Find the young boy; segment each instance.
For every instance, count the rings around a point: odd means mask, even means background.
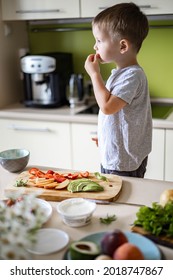
[[[147,18],[134,3],[120,3],[104,10],[95,17],[92,23],[92,29],[96,42],[94,46],[96,53],[88,56],[85,63],[85,68],[91,79],[96,100],[99,106],[98,127],[98,146],[100,150],[101,158],[101,173],[115,174],[125,176],[139,177],[143,178],[146,170],[148,155],[151,151],[152,133],[152,121],[150,100],[147,79],[143,70],[139,65],[137,61],[137,55],[141,47],[143,41],[146,37],[149,29]],[[105,85],[100,72],[99,62],[104,63],[114,62],[117,69],[113,69],[110,77]]]

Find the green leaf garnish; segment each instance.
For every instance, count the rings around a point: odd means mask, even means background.
[[[106,217],[107,218],[102,218],[101,216],[100,221],[100,222],[108,225],[110,224],[117,219],[116,216],[116,215],[109,216],[108,213]]]
[[[29,182],[27,180],[23,181],[25,180],[21,179],[16,181],[14,186],[18,187],[27,186],[27,182]]]

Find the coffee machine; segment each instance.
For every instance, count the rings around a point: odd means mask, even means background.
[[[28,107],[49,108],[61,107],[62,106],[68,104],[66,94],[70,76],[73,72],[72,53],[48,53],[50,54],[27,55],[21,58],[21,69],[23,73],[24,87],[24,99],[23,103]]]

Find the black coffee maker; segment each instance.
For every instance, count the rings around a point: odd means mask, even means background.
[[[72,53],[45,53],[47,54],[31,55],[27,55],[21,58],[21,69],[23,73],[24,79],[24,99],[23,103],[28,107],[50,108],[60,107],[69,103],[66,96],[67,88],[71,74],[73,71]]]

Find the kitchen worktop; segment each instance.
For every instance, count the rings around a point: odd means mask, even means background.
[[[136,218],[136,213],[140,207],[127,204],[128,203],[133,203],[144,204],[151,207],[152,202],[159,202],[160,194],[166,189],[171,189],[173,183],[154,180],[125,177],[122,177],[123,184],[121,193],[116,202],[122,202],[122,204],[106,205],[101,205],[97,204],[97,207],[92,219],[91,223],[86,226],[77,228],[73,228],[68,226],[63,223],[58,214],[56,210],[56,207],[59,202],[50,202],[51,206],[52,204],[53,211],[52,215],[48,222],[43,226],[46,228],[55,228],[60,229],[68,233],[70,238],[70,242],[76,240],[80,239],[89,234],[104,231],[109,231],[118,228],[125,231],[129,231],[133,223]],[[15,181],[15,178],[19,175],[16,173],[10,173],[3,169],[0,165],[0,199],[4,198],[4,189],[8,186],[12,185]],[[63,259],[65,253],[67,249],[67,247],[62,250],[53,254],[37,256],[38,255],[32,255],[33,259]],[[108,216],[106,215],[113,215],[115,214],[117,218],[116,221],[108,225],[101,224],[99,218]],[[173,260],[173,250],[163,246],[158,245],[166,259]],[[50,169],[50,167],[44,168],[41,169],[45,170]],[[65,170],[58,169],[59,173],[60,172]]]
[[[77,113],[85,109],[90,105],[94,103],[96,101],[91,101],[89,104],[85,105],[85,104],[78,106],[74,108],[69,108],[69,106],[64,106],[60,108],[43,109],[37,108],[33,108],[25,107],[23,104],[19,103],[14,104],[5,108],[0,109],[0,117],[1,119],[6,118],[22,119],[38,121],[65,122],[74,123],[80,123],[97,124],[97,115],[83,114],[79,114]],[[162,128],[173,129],[173,112],[165,119],[153,119],[153,127],[156,128]]]
[[[32,108],[26,107],[23,105],[19,103],[18,103],[2,109],[0,111],[0,118],[21,118],[21,114],[22,115],[22,119],[31,120],[45,121],[60,122],[67,122],[88,123],[93,123],[93,124],[97,123],[97,115],[84,115],[76,114],[80,111],[84,110],[89,105],[81,105],[74,108],[70,108],[69,106],[64,106],[60,108]]]

